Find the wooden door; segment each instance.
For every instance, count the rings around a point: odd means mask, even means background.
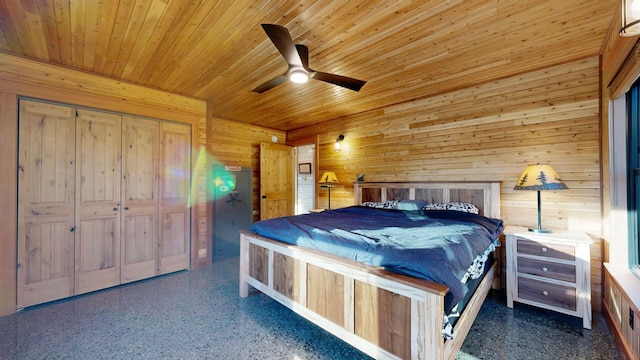
[[[21,101],[19,119],[18,192],[18,235],[17,304],[18,308],[63,298],[74,294],[74,230],[75,122],[75,109],[69,107],[31,101]]]
[[[121,229],[121,282],[125,283],[151,277],[157,275],[158,231],[158,141],[159,124],[157,121],[127,116],[123,116],[122,147],[122,197],[121,204],[123,211]]]
[[[120,284],[120,219],[121,145],[121,115],[78,109],[76,125],[76,157],[77,161],[76,174],[76,235],[75,250],[76,280],[75,293],[79,294]]]
[[[191,126],[160,122],[160,175],[159,179],[160,189],[160,226],[159,261],[159,274],[164,274],[189,268],[190,254],[190,214],[189,203],[191,172]]]
[[[261,220],[290,215],[294,215],[294,196],[295,196],[293,163],[294,155],[294,148],[284,145],[268,143],[261,143],[260,152],[260,189],[261,193],[260,210],[260,216]]]

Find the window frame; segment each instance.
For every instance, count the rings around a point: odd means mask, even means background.
[[[626,177],[627,199],[627,231],[628,247],[627,252],[629,269],[640,279],[640,232],[639,228],[640,222],[640,81],[636,80],[625,96],[626,104],[626,152]]]

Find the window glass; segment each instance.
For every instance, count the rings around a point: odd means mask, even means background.
[[[640,82],[636,81],[626,95],[628,140],[627,138],[627,189],[628,199],[627,204],[629,244],[628,250],[630,267],[636,272],[636,275],[640,275],[639,257],[640,239],[640,234],[638,230],[638,224],[640,224],[640,183]]]

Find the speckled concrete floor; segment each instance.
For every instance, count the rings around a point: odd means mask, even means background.
[[[0,359],[279,359],[368,359],[364,355],[265,296],[257,293],[245,299],[238,297],[238,258],[215,262],[212,267],[182,272],[27,309],[15,315],[0,317]],[[617,359],[618,355],[602,319],[596,316],[593,331],[582,329],[581,320],[521,305],[509,310],[500,294],[492,294],[486,301],[457,359]]]

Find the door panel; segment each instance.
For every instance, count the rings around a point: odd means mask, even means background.
[[[120,226],[121,140],[121,115],[78,109],[76,150],[77,167],[76,172],[77,195],[76,200],[76,295],[120,284]]]
[[[157,274],[158,220],[158,140],[159,122],[140,118],[124,116],[123,120],[122,145],[122,196],[121,205],[123,209],[122,232],[121,282],[125,283],[150,277]]]
[[[125,213],[125,217],[123,223],[123,244],[122,263],[123,265],[121,278],[122,283],[130,282],[156,276],[157,241],[157,214],[142,214],[133,212]]]
[[[163,123],[160,126],[160,217],[159,274],[163,274],[189,268],[190,252],[190,211],[189,206],[191,162],[191,126]]]
[[[294,148],[283,145],[267,143],[261,143],[260,162],[260,186],[261,190],[260,213],[261,220],[284,216],[293,215],[295,211],[294,206],[294,199],[295,195],[293,166],[294,152]]]
[[[70,107],[30,101],[21,101],[20,106],[18,177],[18,276],[17,304],[18,308],[67,297],[74,294],[74,229],[75,111]]]

